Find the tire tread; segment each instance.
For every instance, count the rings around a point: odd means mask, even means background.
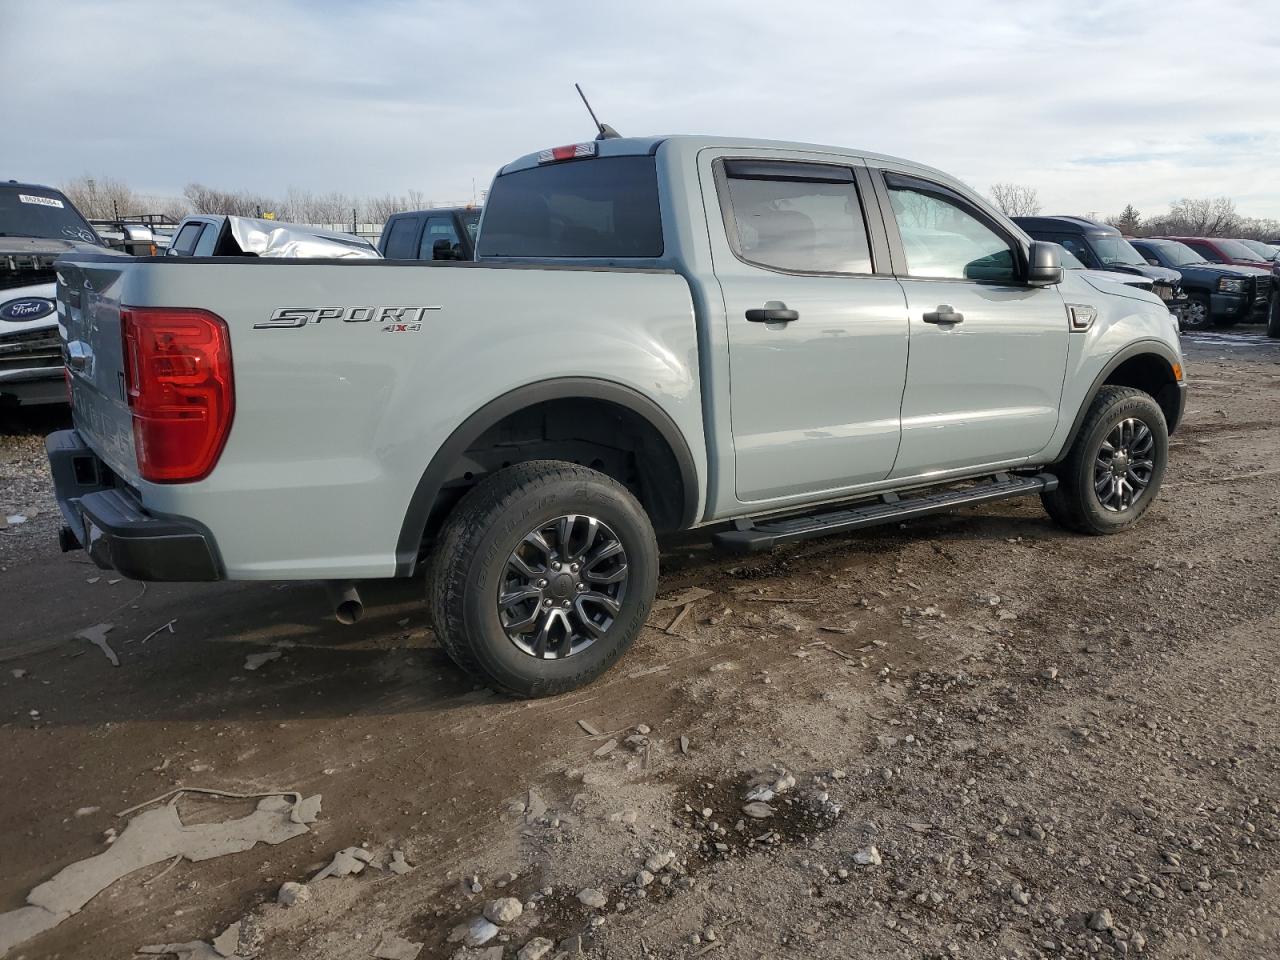
[[[481,480],[461,499],[450,514],[435,545],[430,572],[427,578],[427,601],[437,638],[451,660],[475,679],[504,694],[518,698],[550,696],[579,687],[608,670],[630,647],[644,625],[643,617],[617,641],[609,656],[589,669],[552,680],[543,679],[525,689],[512,686],[483,667],[469,643],[463,613],[463,601],[468,584],[465,564],[456,561],[470,554],[493,518],[512,508],[516,501],[556,484],[589,481],[608,485],[625,498],[633,497],[623,485],[596,470],[563,461],[535,460],[504,468]]]

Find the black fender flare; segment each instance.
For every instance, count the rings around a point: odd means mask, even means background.
[[[1145,339],[1131,343],[1116,353],[1096,376],[1075,416],[1071,428],[1058,456],[1057,460],[1064,458],[1073,446],[1089,410],[1094,400],[1110,375],[1126,361],[1145,354],[1157,355],[1169,365],[1172,384],[1178,391],[1176,402],[1178,416],[1169,425],[1170,436],[1175,431],[1185,400],[1185,383],[1173,376],[1174,368],[1181,368],[1181,360],[1162,340]]]
[[[683,492],[681,527],[686,529],[695,523],[699,490],[695,462],[685,437],[668,414],[653,400],[632,388],[607,380],[583,377],[570,377],[541,381],[516,388],[487,403],[464,420],[437,450],[418,482],[406,511],[396,549],[396,576],[411,576],[414,571],[422,538],[433,506],[452,466],[485,431],[506,417],[527,407],[550,400],[579,398],[606,401],[627,409],[641,417],[658,432],[673,452],[679,468]]]

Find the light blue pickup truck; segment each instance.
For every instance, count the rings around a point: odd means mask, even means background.
[[[975,193],[939,170],[846,148],[708,137],[603,138],[529,154],[499,170],[486,201],[475,262],[69,256],[58,262],[58,297],[76,426],[47,440],[69,548],[136,579],[330,580],[340,619],[359,616],[359,579],[422,576],[435,631],[453,659],[494,687],[522,697],[559,693],[595,678],[626,652],[647,618],[658,579],[657,533],[703,527],[725,548],[752,550],[998,499],[1037,493],[1056,522],[1086,534],[1116,533],[1134,524],[1155,500],[1186,393],[1176,324],[1158,297],[1127,285],[1062,271],[1055,245],[1034,242]]]

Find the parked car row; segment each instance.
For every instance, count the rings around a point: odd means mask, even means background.
[[[1269,319],[1280,273],[1279,247],[1257,241],[1191,237],[1125,238],[1114,226],[1082,218],[1056,217],[1014,217],[1015,221],[1034,238],[1059,243],[1087,269],[1144,275],[1154,280],[1154,290],[1188,330]]]

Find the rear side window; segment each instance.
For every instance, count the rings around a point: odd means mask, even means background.
[[[191,256],[200,234],[204,227],[203,223],[198,221],[189,223],[182,227],[171,246],[169,255],[176,256]]]
[[[732,214],[725,221],[736,254],[750,263],[781,270],[809,273],[872,273],[868,236],[852,171],[845,167],[803,163],[739,161],[724,162],[725,182]]]
[[[487,199],[484,228],[480,236],[481,257],[580,258],[649,258],[662,256],[663,248],[655,159],[648,156],[594,158],[550,164],[498,176]]]
[[[418,228],[421,222],[416,216],[404,216],[393,220],[390,226],[383,255],[386,259],[401,260],[407,260],[414,259],[417,252],[416,240]]]

